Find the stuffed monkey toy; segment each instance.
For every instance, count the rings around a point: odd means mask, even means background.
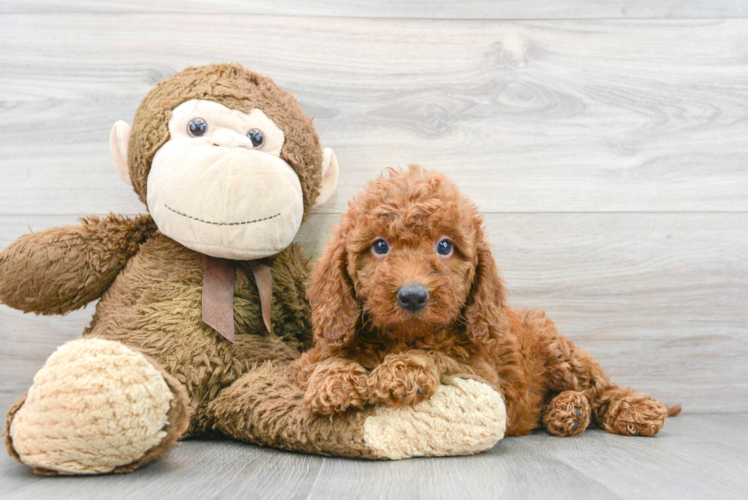
[[[0,302],[23,311],[46,315],[64,314],[99,299],[93,319],[81,338],[62,345],[36,374],[31,388],[8,412],[3,439],[10,454],[40,474],[95,474],[130,471],[159,457],[180,440],[192,436],[224,435],[249,442],[309,453],[378,459],[474,453],[493,446],[504,434],[505,410],[502,398],[484,383],[467,379],[449,380],[431,399],[412,407],[380,407],[346,413],[333,420],[310,413],[288,365],[311,343],[311,312],[305,295],[310,263],[292,240],[312,207],[325,202],[337,186],[338,166],[332,150],[322,149],[312,123],[292,96],[268,79],[233,63],[189,68],[161,82],[147,95],[137,111],[132,129],[124,122],[116,122],[109,141],[117,169],[148,209],[149,215],[130,218],[118,215],[84,218],[79,226],[56,228],[23,236],[0,253]]]

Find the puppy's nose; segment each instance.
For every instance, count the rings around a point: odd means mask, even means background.
[[[429,293],[427,289],[424,285],[417,283],[406,283],[398,289],[397,296],[398,302],[401,307],[409,311],[414,312],[421,310],[427,305],[429,298]]]

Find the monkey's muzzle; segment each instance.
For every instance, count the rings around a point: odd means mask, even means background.
[[[198,144],[180,139],[170,141],[159,150],[154,158],[148,180],[148,206],[157,225],[164,234],[190,249],[215,257],[237,260],[248,260],[262,258],[278,253],[291,243],[300,226],[303,216],[303,195],[298,177],[291,167],[279,157],[238,145],[216,147],[206,143]]]

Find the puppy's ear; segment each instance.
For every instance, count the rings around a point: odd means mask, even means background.
[[[465,315],[468,325],[468,330],[474,339],[481,340],[498,337],[505,329],[505,323],[502,309],[505,302],[505,289],[490,249],[489,245],[483,238],[482,234],[479,234],[477,248],[477,262],[475,275],[470,294],[468,298]]]
[[[354,335],[358,320],[362,313],[361,308],[354,295],[353,286],[347,271],[347,254],[343,240],[340,235],[340,230],[336,229],[335,234],[328,243],[322,255],[315,265],[312,273],[310,285],[307,295],[312,309],[312,319],[315,342],[323,338],[338,342],[344,342]]]

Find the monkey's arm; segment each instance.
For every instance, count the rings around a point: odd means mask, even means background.
[[[137,251],[140,244],[156,231],[156,227],[149,215],[130,218],[111,214],[104,218],[93,216],[81,219],[82,225],[55,228],[22,236],[0,253],[0,302],[19,310],[41,314],[63,314],[82,307],[101,296],[105,292],[128,261]]]

